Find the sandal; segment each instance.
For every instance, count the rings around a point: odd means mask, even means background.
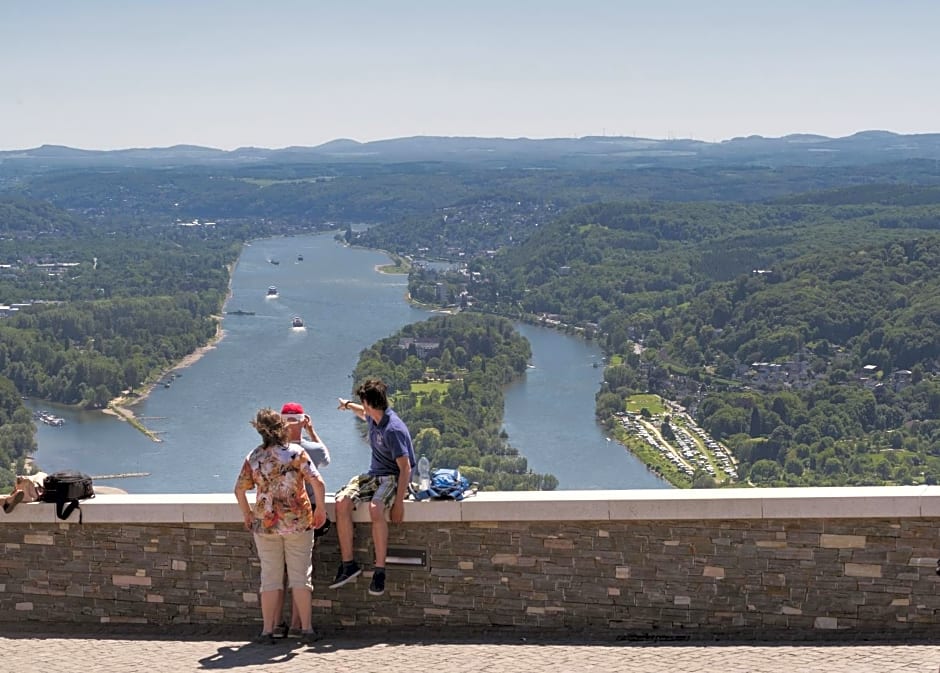
[[[24,498],[24,492],[21,490],[16,490],[9,496],[7,498],[3,505],[3,509],[5,513],[11,512]]]

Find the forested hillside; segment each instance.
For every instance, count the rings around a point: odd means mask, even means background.
[[[71,237],[89,228],[87,224],[47,202],[22,198],[0,198],[0,239],[11,239],[18,238],[27,240],[43,237]]]
[[[611,361],[597,399],[598,418],[618,431],[615,420],[633,394],[651,392],[681,402],[702,426],[734,450],[743,481],[760,484],[916,483],[940,481],[938,436],[937,238],[940,233],[940,180],[934,160],[860,165],[792,165],[778,157],[723,164],[715,153],[706,163],[648,165],[556,159],[549,165],[418,162],[318,161],[170,167],[39,169],[19,174],[3,163],[4,197],[0,197],[0,303],[29,305],[0,323],[0,373],[22,393],[94,407],[159,370],[210,338],[241,240],[341,227],[350,243],[386,249],[414,259],[409,291],[421,300],[554,324],[598,338]],[[503,403],[488,390],[519,363],[479,366],[463,361],[468,351],[489,358],[479,345],[456,342],[428,360],[402,358],[397,339],[367,352],[364,362],[400,385],[397,405],[415,414],[416,431],[428,437],[441,425],[440,460],[505,475],[485,483],[507,487],[551,486],[551,475],[530,476],[502,437],[493,438],[493,411]],[[28,452],[32,437],[11,420],[0,435],[12,464]],[[442,272],[420,262],[449,259],[456,268]],[[428,377],[427,395],[410,385]]]
[[[99,409],[124,391],[139,388],[216,335],[217,319],[226,295],[230,269],[241,247],[237,242],[209,238],[204,230],[175,227],[162,231],[103,231],[99,224],[65,213],[47,204],[17,200],[0,202],[6,234],[0,241],[0,305],[6,306],[0,325],[0,402],[6,416],[0,416],[0,487],[12,482],[10,470],[35,450],[34,426],[20,399],[21,395]]]
[[[599,204],[570,211],[531,237],[525,245],[473,266],[478,276],[448,278],[470,293],[472,307],[522,317],[549,314],[560,322],[598,332],[608,353],[617,359],[598,398],[598,416],[607,423],[636,393],[655,392],[682,402],[708,432],[731,447],[742,465],[742,478],[761,484],[848,484],[940,482],[940,273],[940,207],[917,197],[914,205],[818,205],[827,198],[816,194],[812,204]],[[903,187],[891,202],[906,202],[911,191]],[[415,273],[413,285],[428,281],[427,274]],[[883,187],[876,192],[883,198],[892,191]]]

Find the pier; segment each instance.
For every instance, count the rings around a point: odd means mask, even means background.
[[[149,472],[129,472],[127,473],[122,473],[99,475],[94,475],[90,478],[96,480],[119,479],[137,477],[146,477],[152,474]]]

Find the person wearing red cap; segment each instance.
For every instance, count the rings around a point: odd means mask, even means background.
[[[282,406],[281,413],[282,417],[287,422],[290,433],[290,441],[300,445],[308,454],[318,469],[328,466],[330,462],[330,451],[318,435],[312,423],[311,417],[305,413],[302,405],[295,402],[287,402]],[[306,440],[303,436],[305,430],[310,439]]]

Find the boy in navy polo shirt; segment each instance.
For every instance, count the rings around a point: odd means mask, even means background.
[[[345,487],[337,492],[335,500],[335,523],[339,541],[342,561],[331,588],[339,588],[361,574],[361,569],[354,559],[352,512],[359,501],[368,501],[376,559],[369,594],[379,596],[385,592],[385,560],[387,551],[388,529],[385,512],[388,508],[391,523],[400,523],[404,518],[404,501],[407,494],[415,459],[411,435],[403,420],[388,406],[387,385],[379,379],[369,379],[357,388],[356,395],[360,400],[359,404],[339,397],[339,409],[351,411],[367,423],[371,450],[371,460],[369,472],[353,477]]]

